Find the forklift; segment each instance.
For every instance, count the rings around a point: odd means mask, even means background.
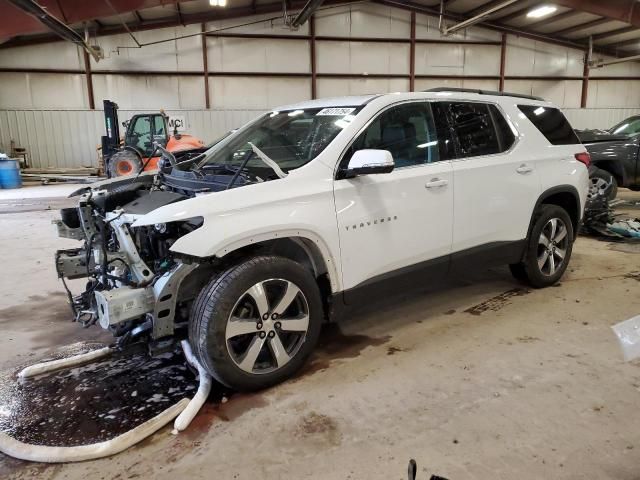
[[[157,169],[159,153],[155,147],[156,143],[171,152],[200,148],[205,145],[201,140],[191,135],[178,133],[178,128],[184,126],[175,121],[173,127],[173,135],[168,135],[169,121],[168,117],[164,112],[139,114],[135,115],[129,120],[122,123],[126,130],[123,141],[120,137],[118,115],[118,104],[109,100],[103,100],[106,134],[101,137],[102,157],[106,174],[110,178],[136,174],[143,170],[150,171]]]

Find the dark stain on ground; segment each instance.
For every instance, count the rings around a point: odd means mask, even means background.
[[[446,310],[445,315],[452,315],[456,313],[456,310],[455,309],[451,309],[447,311]]]
[[[393,355],[396,353],[405,351],[403,349],[398,347],[393,346],[389,346],[387,350],[387,355]]]
[[[344,334],[338,323],[328,323],[323,326],[318,344],[310,361],[302,371],[302,375],[305,375],[320,371],[326,370],[335,361],[358,357],[365,348],[369,346],[379,346],[385,344],[390,340],[391,336],[373,337],[359,334],[347,335]]]
[[[531,293],[529,289],[516,288],[504,292],[480,303],[464,311],[473,315],[480,315],[487,311],[498,311],[511,302],[509,301],[514,297],[522,296]]]
[[[194,375],[186,366],[182,352],[168,353],[151,358],[145,351],[116,353],[108,358],[21,382],[16,381],[15,372],[4,374],[0,380],[0,403],[2,410],[0,417],[0,430],[22,442],[38,445],[70,446],[91,444],[111,439],[143,423],[184,398],[191,398],[199,385]]]
[[[303,416],[294,435],[303,438],[309,438],[326,442],[333,445],[339,445],[341,437],[337,422],[332,417],[312,411]]]
[[[92,444],[113,438],[143,423],[183,398],[191,398],[199,385],[194,374],[187,366],[181,351],[151,357],[139,348],[81,366],[45,375],[20,383],[16,378],[17,370],[0,375],[0,430],[21,441],[31,444],[65,446]],[[233,421],[247,411],[269,406],[262,394],[235,394],[215,381],[212,392],[206,404],[183,435],[186,441],[194,441],[206,434],[216,420]],[[316,352],[303,373],[309,373],[327,368],[335,360],[357,357],[367,346],[377,346],[388,342],[390,337],[375,338],[364,335],[345,335],[337,324],[326,324],[323,328]],[[48,360],[63,358],[104,346],[100,344],[77,343],[68,347],[59,348]],[[17,321],[30,311],[27,307],[19,306],[1,310],[1,323]],[[45,312],[49,320],[68,320],[67,305],[60,301],[56,308]],[[303,431],[312,431],[316,422],[312,419],[303,423]],[[44,300],[32,299],[32,303],[48,303],[52,296]],[[335,433],[328,432],[331,443],[335,442]],[[153,438],[139,444],[141,448]]]
[[[0,328],[21,331],[32,334],[30,339],[33,343],[30,348],[44,348],[67,344],[72,339],[76,341],[108,341],[112,340],[111,334],[98,327],[84,328],[79,324],[73,321],[73,315],[69,306],[64,292],[51,292],[45,295],[31,295],[28,302],[18,305],[0,309]]]

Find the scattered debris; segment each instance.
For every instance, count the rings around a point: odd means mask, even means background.
[[[609,240],[630,241],[636,240],[640,241],[640,219],[617,219],[618,215],[614,214],[614,207],[627,203],[623,200],[617,199],[610,202],[606,195],[590,198],[586,203],[581,233]]]

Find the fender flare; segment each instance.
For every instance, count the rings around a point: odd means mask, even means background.
[[[339,265],[324,240],[313,231],[304,229],[288,229],[284,230],[273,231],[257,234],[239,239],[222,246],[215,252],[214,257],[221,258],[239,249],[253,244],[257,244],[268,240],[291,239],[295,241],[299,239],[306,240],[316,246],[320,254],[329,278],[332,292],[336,292],[341,291],[341,277],[339,273]],[[311,258],[311,262],[315,262],[315,258]]]
[[[533,211],[530,221],[530,224],[527,233],[527,239],[529,238],[533,227],[535,215],[541,204],[543,204],[545,200],[553,195],[561,193],[566,193],[571,194],[575,202],[576,210],[578,214],[576,219],[571,218],[574,222],[574,229],[576,231],[582,215],[580,197],[576,188],[573,185],[565,184],[552,187],[541,193],[536,202]]]

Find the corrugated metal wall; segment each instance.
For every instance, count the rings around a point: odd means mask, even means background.
[[[206,23],[206,29],[226,28],[225,33],[272,34],[278,39],[204,37],[210,74],[208,84],[203,79],[203,37],[195,36],[176,40],[176,36],[199,33],[200,25],[135,32],[140,42],[169,41],[137,49],[128,34],[104,36],[94,39],[105,51],[105,59],[91,62],[94,96],[97,108],[107,98],[119,103],[121,120],[126,120],[135,112],[162,109],[186,119],[186,130],[208,142],[274,106],[309,99],[312,91],[310,41],[307,24],[296,31],[286,28],[280,20],[267,20],[268,14],[241,18]],[[0,96],[0,151],[9,152],[11,140],[28,149],[33,166],[42,168],[96,165],[96,149],[104,132],[102,111],[90,111],[82,53],[73,43],[61,42],[0,50]],[[400,9],[369,3],[359,3],[322,10],[315,14],[317,97],[409,90],[411,13]],[[507,35],[505,91],[543,96],[564,109],[575,128],[605,128],[640,110],[640,62],[628,62],[590,71],[587,108],[579,110],[582,84],[582,51],[511,35]],[[439,86],[499,89],[500,46],[493,44],[429,44],[417,42],[415,50],[415,90]],[[499,42],[501,33],[474,26],[452,35],[451,40]],[[416,39],[441,39],[437,17],[416,14]],[[64,69],[62,73],[28,71],[41,68]],[[205,91],[209,92],[211,110],[205,110]],[[371,37],[376,41],[362,42],[359,38]],[[240,23],[258,20],[250,25],[236,26]],[[394,39],[390,44],[380,39]]]
[[[0,110],[0,152],[9,152],[11,140],[18,146],[27,148],[31,166],[38,168],[67,168],[98,165],[96,149],[100,143],[100,137],[104,134],[103,111],[78,110]],[[260,114],[263,110],[172,110],[165,112],[170,116],[179,115],[184,117],[186,124],[185,130],[208,142],[230,130],[246,123]],[[631,115],[640,114],[640,108],[580,109],[564,109],[567,116],[575,128],[606,128]],[[121,122],[142,111],[119,110],[119,117]]]
[[[10,152],[12,139],[16,146],[27,148],[31,167],[39,168],[68,168],[98,165],[96,148],[100,145],[100,138],[105,132],[103,112],[87,110],[0,110],[0,152]],[[261,110],[173,110],[165,112],[169,115],[182,115],[185,119],[187,132],[195,135],[207,142],[216,138],[231,129],[239,127],[259,114]],[[119,110],[119,120],[124,121],[140,111]]]

